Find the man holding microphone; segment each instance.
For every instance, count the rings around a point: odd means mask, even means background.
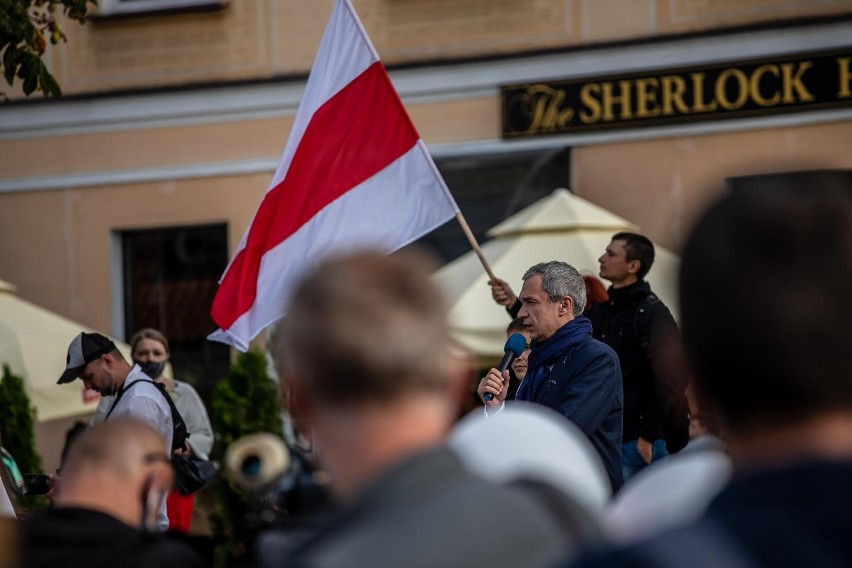
[[[552,261],[533,266],[523,276],[524,283],[520,295],[522,306],[517,318],[522,320],[531,340],[531,348],[526,375],[515,396],[514,400],[534,402],[552,408],[570,420],[586,434],[602,459],[614,492],[623,484],[621,468],[621,443],[623,419],[623,396],[620,366],[616,354],[610,347],[592,338],[592,325],[582,314],[586,301],[585,283],[577,270],[564,262]],[[481,381],[477,392],[485,405],[487,414],[499,413],[508,397],[509,373],[493,368]],[[486,393],[494,397],[487,401]]]

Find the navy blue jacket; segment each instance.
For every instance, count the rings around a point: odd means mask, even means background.
[[[623,483],[621,456],[623,409],[623,397],[621,371],[617,355],[608,345],[589,337],[578,344],[568,349],[554,365],[540,387],[527,398],[520,398],[552,408],[569,419],[586,434],[602,459],[614,491],[618,490]]]
[[[738,567],[742,568],[779,567],[797,567],[844,568],[852,565],[852,509],[852,461],[815,461],[737,475],[710,505],[704,518],[693,525],[667,532],[644,542],[629,547],[602,552],[592,552],[578,562],[569,565],[573,568],[654,568]]]

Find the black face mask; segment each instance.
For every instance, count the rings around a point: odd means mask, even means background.
[[[167,361],[162,361],[158,362],[152,361],[144,362],[134,361],[135,363],[139,365],[142,371],[148,376],[153,379],[155,379],[161,376],[166,365]]]

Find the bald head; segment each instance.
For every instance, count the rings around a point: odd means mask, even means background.
[[[139,526],[142,518],[142,494],[147,493],[154,495],[164,494],[171,486],[173,475],[166,443],[157,431],[148,424],[131,418],[117,418],[96,425],[79,436],[73,443],[62,471],[54,501],[58,507],[76,507],[96,510],[107,513],[132,526]]]
[[[63,481],[70,481],[76,476],[92,469],[102,470],[107,469],[117,475],[129,476],[137,469],[156,458],[168,456],[165,442],[157,431],[146,423],[128,418],[120,418],[101,423],[84,432],[72,445],[63,472]]]

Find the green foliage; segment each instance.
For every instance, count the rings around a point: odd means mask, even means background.
[[[41,459],[35,450],[33,415],[33,410],[22,379],[12,373],[8,365],[3,365],[3,378],[0,382],[0,438],[3,446],[15,459],[22,473],[42,473]]]
[[[259,432],[270,432],[280,435],[282,431],[281,410],[276,383],[267,375],[265,355],[258,351],[250,351],[238,356],[228,378],[218,383],[212,395],[213,427],[217,439],[212,458],[224,464],[224,455],[228,446],[242,436]],[[232,565],[236,559],[243,558],[248,554],[255,537],[254,528],[245,520],[249,512],[249,494],[233,485],[229,479],[222,477],[210,488],[216,501],[211,520],[215,536],[223,543],[217,553],[217,565]]]
[[[47,69],[42,60],[48,40],[54,45],[68,40],[57,18],[57,7],[68,18],[81,24],[85,23],[90,6],[97,6],[96,0],[0,0],[0,63],[4,77],[9,85],[13,85],[16,77],[23,82],[23,91],[27,96],[39,89],[45,96],[59,97],[62,93],[59,85]]]

